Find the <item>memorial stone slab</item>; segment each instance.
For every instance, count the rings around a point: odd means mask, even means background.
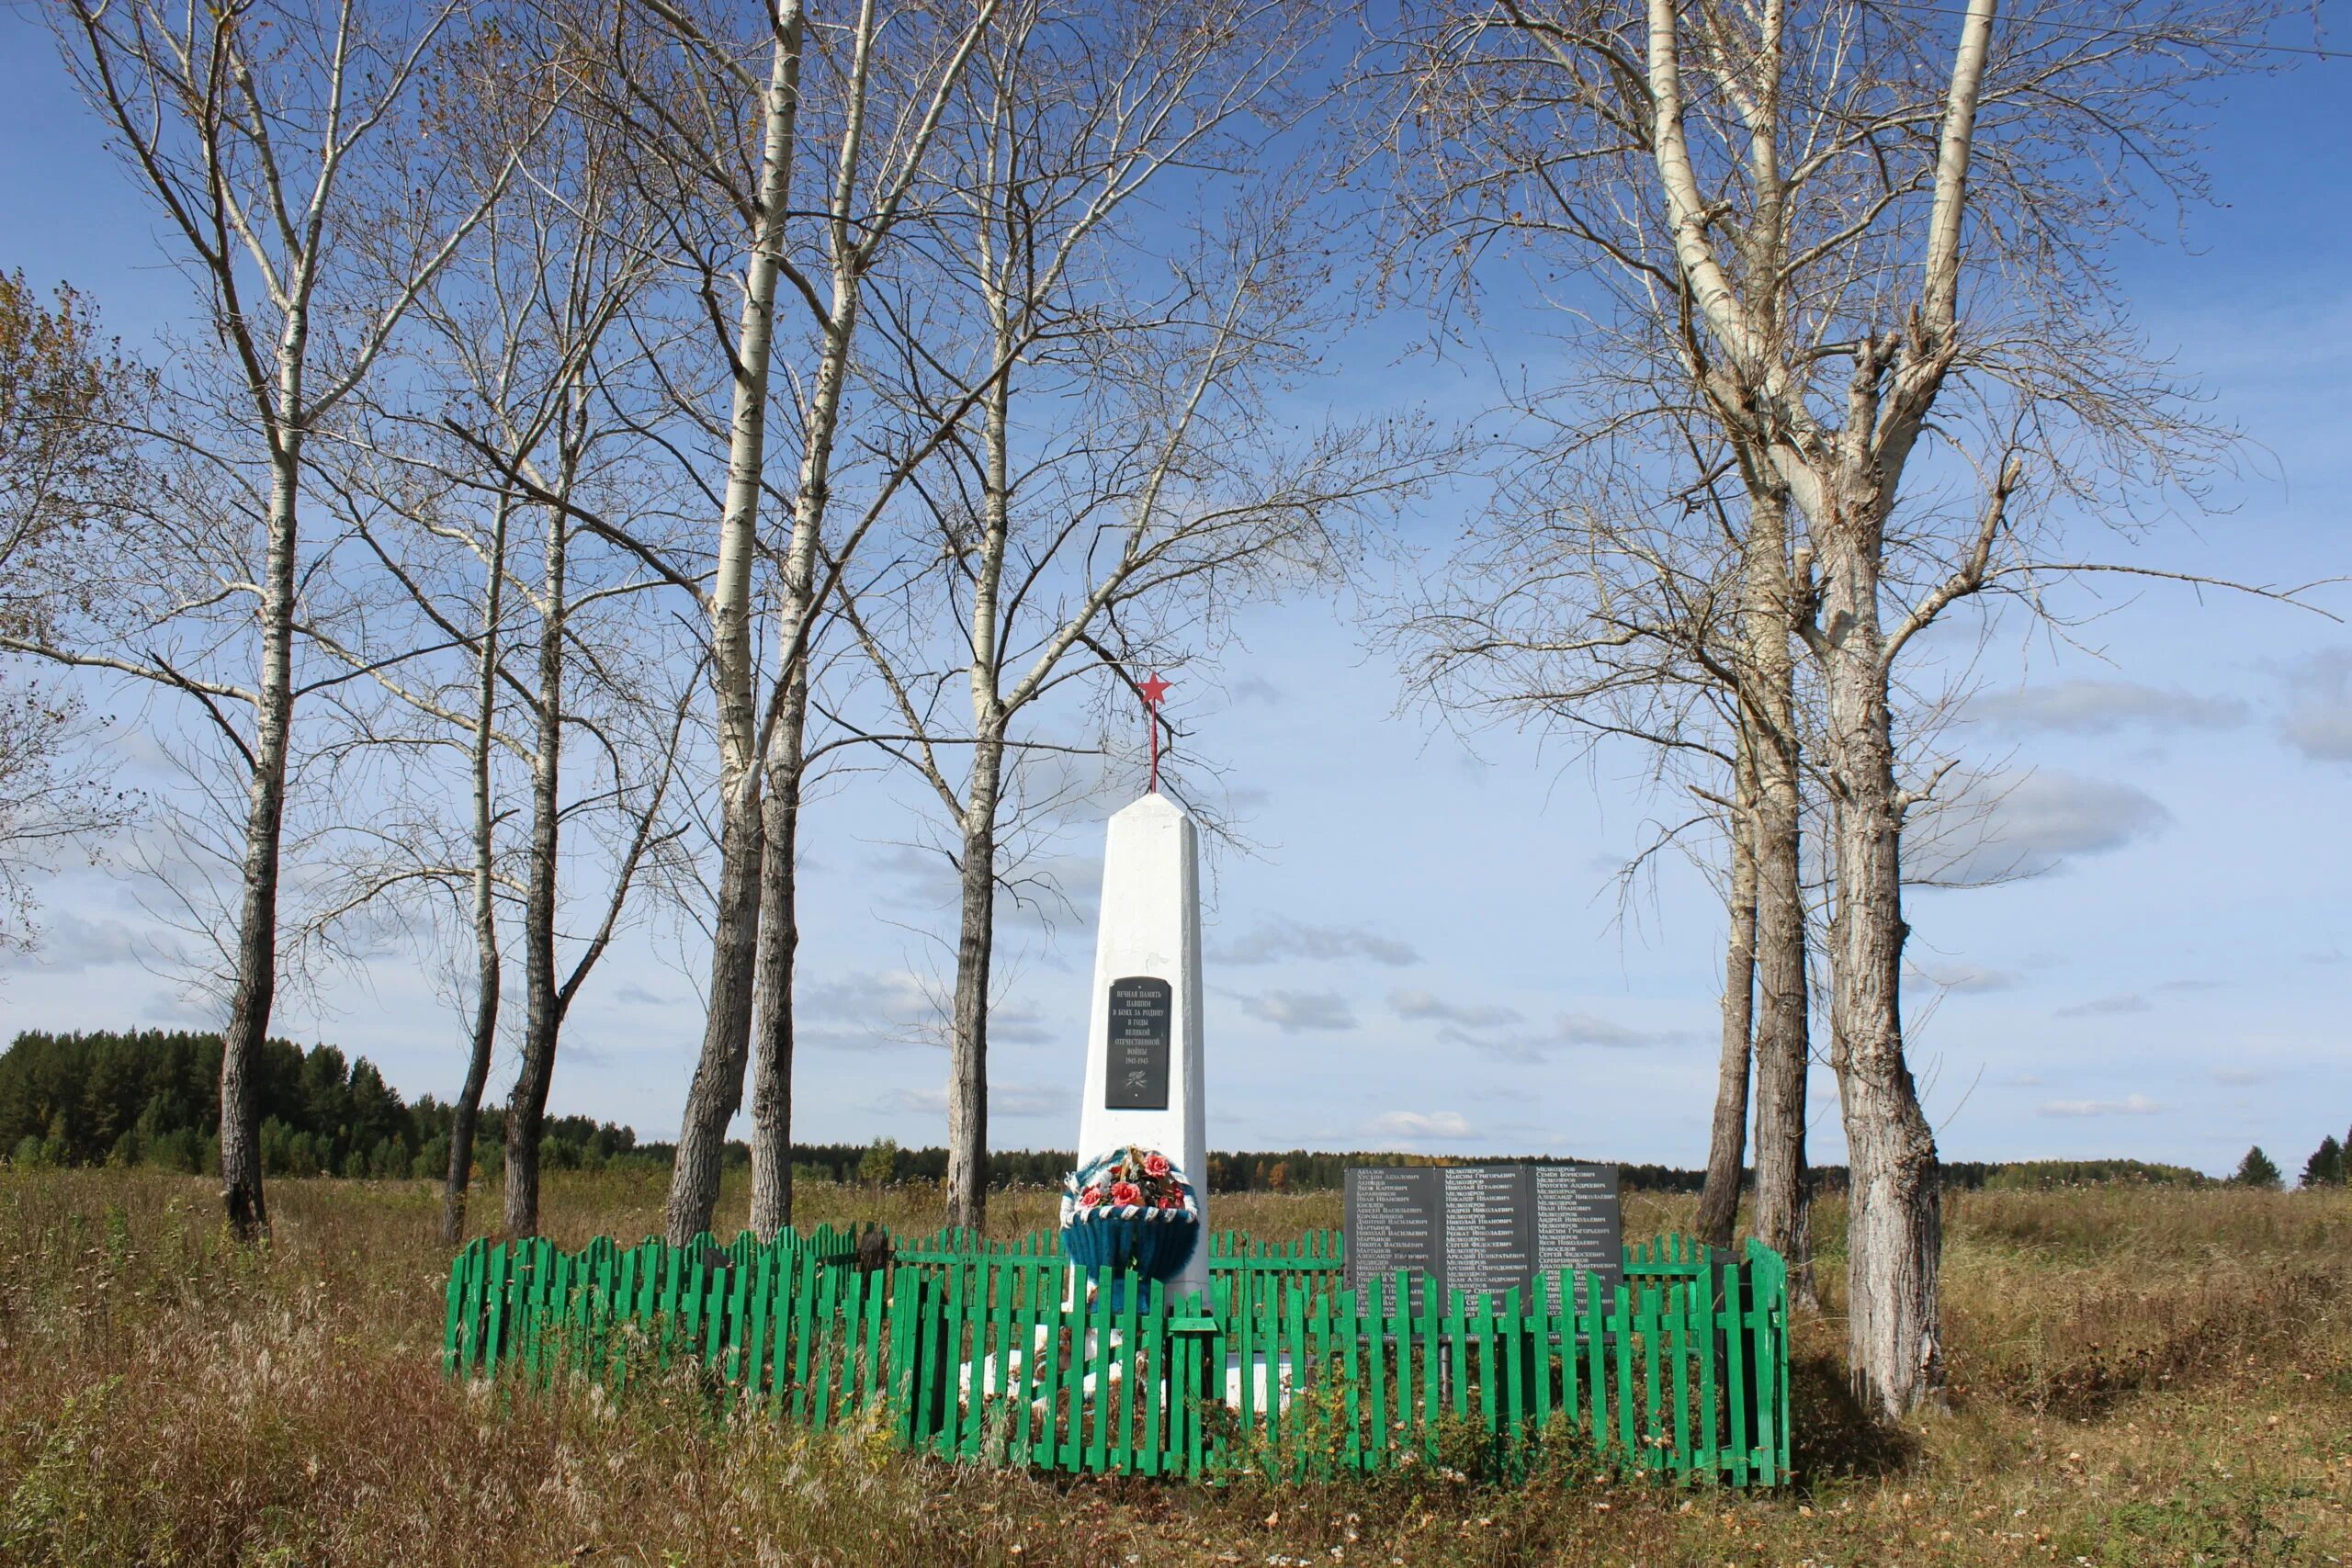
[[[1383,1311],[1395,1309],[1395,1280],[1400,1270],[1411,1280],[1432,1280],[1440,1292],[1489,1293],[1529,1289],[1535,1278],[1545,1278],[1548,1306],[1559,1311],[1558,1271],[1565,1269],[1587,1275],[1608,1301],[1623,1276],[1620,1171],[1614,1164],[1563,1164],[1350,1168],[1345,1174],[1345,1218],[1349,1286],[1374,1284]]]
[[[1444,1171],[1437,1168],[1351,1168],[1345,1172],[1345,1230],[1351,1289],[1369,1280],[1377,1289],[1383,1312],[1396,1310],[1396,1279],[1400,1270],[1414,1278],[1442,1278]]]
[[[1522,1168],[1504,1166],[1446,1167],[1442,1172],[1444,1210],[1444,1242],[1442,1274],[1444,1289],[1486,1294],[1524,1286],[1532,1275],[1532,1240]]]
[[[1113,981],[1109,991],[1105,1109],[1164,1110],[1168,1107],[1172,1016],[1172,987],[1167,980],[1150,976],[1128,976]]]
[[[1613,1165],[1566,1164],[1530,1166],[1535,1270],[1550,1280],[1548,1307],[1562,1310],[1556,1284],[1558,1271],[1565,1269],[1589,1275],[1604,1292],[1612,1292],[1623,1278],[1623,1230],[1619,1169]]]

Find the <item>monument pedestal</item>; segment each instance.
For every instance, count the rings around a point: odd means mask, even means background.
[[[1077,1159],[1081,1166],[1125,1145],[1159,1151],[1173,1161],[1200,1205],[1200,1238],[1190,1260],[1167,1287],[1170,1297],[1208,1289],[1209,1233],[1201,1010],[1202,997],[1196,829],[1189,816],[1165,795],[1149,793],[1113,816],[1108,823]]]

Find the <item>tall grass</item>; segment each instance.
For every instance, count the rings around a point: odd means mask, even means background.
[[[860,1429],[815,1439],[762,1420],[715,1415],[690,1382],[638,1385],[617,1404],[583,1386],[544,1396],[446,1382],[436,1371],[445,1268],[435,1193],[424,1183],[285,1182],[273,1190],[274,1242],[245,1251],[222,1236],[209,1184],[145,1172],[0,1172],[0,1563],[1874,1563],[2318,1564],[2352,1555],[2352,1196],[2144,1189],[1958,1194],[1949,1205],[1946,1285],[1953,1405],[1894,1433],[1870,1427],[1844,1402],[1838,1364],[1842,1216],[1832,1203],[1817,1218],[1825,1315],[1800,1325],[1801,1487],[1772,1498],[1578,1483],[1493,1490],[1411,1476],[1303,1489],[1057,1481],[912,1461]],[[658,1175],[553,1173],[544,1198],[550,1233],[566,1245],[657,1229],[662,1193]],[[797,1195],[806,1224],[873,1219],[912,1232],[939,1223],[935,1192],[811,1186]],[[1217,1199],[1216,1223],[1273,1238],[1339,1222],[1335,1195]],[[1013,1235],[1050,1223],[1053,1194],[1032,1190],[993,1203],[992,1229]],[[1628,1235],[1649,1235],[1687,1218],[1679,1200],[1629,1201]]]

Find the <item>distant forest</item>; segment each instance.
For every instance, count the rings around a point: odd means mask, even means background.
[[[20,1033],[0,1059],[0,1157],[18,1167],[148,1166],[200,1175],[218,1171],[220,1034],[148,1030],[135,1032]],[[407,1102],[367,1059],[348,1060],[336,1047],[269,1040],[257,1076],[266,1176],[437,1179],[447,1171],[450,1108],[428,1095]],[[1212,1191],[1308,1191],[1338,1189],[1347,1166],[1463,1164],[1468,1156],[1296,1150],[1211,1152],[1207,1178]],[[2199,1185],[2210,1179],[2189,1168],[2127,1159],[1943,1163],[1940,1173],[1951,1188],[2030,1189],[2116,1180]],[[795,1175],[820,1180],[940,1182],[946,1173],[944,1148],[904,1148],[884,1139],[872,1144],[795,1145]],[[543,1169],[598,1169],[622,1165],[668,1169],[675,1145],[640,1140],[630,1127],[572,1116],[548,1118],[540,1147]],[[1075,1162],[1068,1149],[990,1152],[991,1185],[1057,1185]],[[1621,1178],[1629,1191],[1697,1192],[1704,1171],[1625,1162]],[[477,1164],[485,1177],[499,1173],[504,1146],[502,1108],[484,1106]],[[1820,1167],[1813,1174],[1825,1190],[1843,1188],[1844,1168]],[[748,1148],[739,1141],[727,1146],[729,1166],[748,1164]]]

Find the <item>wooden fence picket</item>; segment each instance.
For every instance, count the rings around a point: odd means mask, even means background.
[[[1334,1231],[1273,1242],[1228,1232],[1209,1237],[1210,1291],[1171,1299],[1164,1284],[1069,1267],[1050,1234],[994,1242],[955,1228],[897,1247],[889,1273],[855,1269],[857,1232],[823,1229],[671,1247],[655,1237],[626,1249],[605,1238],[568,1253],[543,1238],[469,1242],[450,1262],[439,1360],[448,1377],[508,1375],[539,1388],[580,1374],[624,1390],[640,1360],[690,1357],[743,1404],[820,1431],[876,1406],[892,1440],[909,1449],[1062,1472],[1214,1477],[1243,1463],[1294,1480],[1440,1461],[1449,1423],[1479,1434],[1491,1473],[1523,1477],[1555,1430],[1588,1437],[1605,1465],[1691,1481],[1774,1486],[1789,1477],[1787,1271],[1782,1258],[1752,1242],[1736,1257],[1673,1235],[1626,1247],[1622,1283],[1563,1269],[1505,1292],[1463,1293],[1407,1275],[1344,1290],[1345,1238]],[[1232,1408],[1229,1443],[1203,1417],[1219,1404]]]

